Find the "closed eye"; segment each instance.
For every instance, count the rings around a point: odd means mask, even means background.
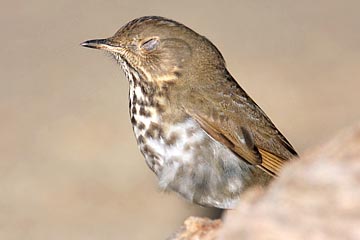
[[[150,52],[151,51],[155,50],[158,46],[160,42],[158,38],[152,38],[148,40],[147,40],[141,44],[141,48],[145,50]]]

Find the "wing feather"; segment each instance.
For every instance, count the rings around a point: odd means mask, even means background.
[[[203,89],[201,88],[191,92],[186,95],[192,100],[183,102],[183,108],[188,115],[197,121],[202,128],[214,139],[218,141],[227,147],[233,152],[238,155],[240,159],[245,161],[260,168],[271,175],[276,176],[287,161],[297,155],[296,151],[261,109],[245,92],[229,74],[226,78],[216,78],[218,80],[204,79],[208,84],[202,83],[207,87]],[[210,96],[209,91],[213,92]]]

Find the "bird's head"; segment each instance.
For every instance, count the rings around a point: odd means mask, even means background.
[[[184,74],[189,74],[189,70],[196,71],[211,66],[218,66],[224,65],[224,61],[220,53],[210,41],[180,23],[161,17],[149,16],[151,17],[142,17],[129,22],[121,28],[110,38],[85,41],[81,45],[85,47],[100,49],[107,51],[120,63],[128,78],[133,74],[137,74],[147,81],[171,81],[179,79]]]

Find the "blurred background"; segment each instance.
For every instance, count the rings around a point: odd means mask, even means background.
[[[146,15],[161,15],[181,22],[209,38],[222,51],[231,73],[269,116],[300,153],[322,142],[343,128],[360,120],[359,96],[360,78],[360,1],[213,1],[149,1],[141,0],[75,1],[65,0],[49,1],[41,0],[4,2],[0,11],[1,40],[0,73],[0,239],[164,239],[176,229],[188,215],[214,216],[214,212],[190,204],[174,194],[167,194],[159,192],[155,175],[148,169],[136,145],[128,115],[128,83],[120,69],[112,59],[101,52],[80,47],[79,43],[85,40],[111,36],[121,26],[134,18]]]

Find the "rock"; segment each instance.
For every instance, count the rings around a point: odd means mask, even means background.
[[[301,159],[294,161],[286,166],[280,175],[265,192],[253,191],[247,193],[244,199],[234,211],[228,211],[224,219],[224,225],[219,234],[219,240],[229,239],[254,240],[264,239],[269,240],[289,239],[293,240],[348,239],[360,239],[360,124],[335,137],[331,141],[304,155]]]
[[[189,217],[190,218],[186,219],[183,225],[178,232],[177,231],[174,235],[167,240],[200,240],[198,239],[205,240],[215,240],[217,231],[220,227],[221,225],[221,221],[219,220],[212,220],[207,218]]]

